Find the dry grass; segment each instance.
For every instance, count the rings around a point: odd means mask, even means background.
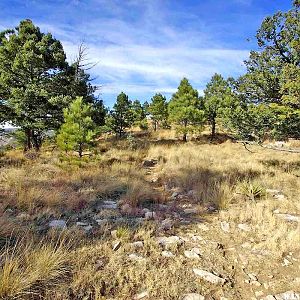
[[[68,260],[68,254],[62,242],[58,244],[48,243],[40,243],[36,245],[29,243],[25,240],[19,240],[12,248],[8,246],[4,249],[0,257],[0,299],[29,299],[34,295],[42,295],[46,289],[52,288],[56,286],[65,278],[69,271]]]
[[[136,136],[136,151],[131,150],[127,140],[101,140],[98,149],[100,154],[88,161],[79,162],[71,158],[61,159],[57,153],[46,152],[33,159],[23,157],[20,151],[9,152],[1,158],[0,181],[0,237],[1,241],[10,241],[10,245],[0,251],[0,298],[7,299],[32,297],[50,299],[134,299],[134,295],[145,290],[149,291],[151,299],[175,299],[187,292],[197,292],[209,295],[215,291],[204,282],[200,282],[191,272],[196,263],[183,257],[183,246],[171,248],[176,257],[168,258],[161,256],[162,248],[155,242],[160,218],[155,225],[136,227],[127,224],[103,226],[94,232],[91,240],[84,232],[71,228],[65,231],[65,242],[56,245],[50,242],[34,244],[27,241],[15,243],[14,237],[22,235],[25,229],[31,228],[34,240],[41,237],[34,233],[39,219],[59,217],[63,214],[79,214],[92,209],[94,204],[106,199],[118,200],[121,208],[126,204],[133,208],[131,217],[139,215],[143,207],[153,208],[155,204],[171,202],[180,205],[180,199],[170,199],[171,194],[176,191],[185,195],[192,191],[193,197],[184,200],[197,207],[204,207],[213,203],[220,211],[211,215],[200,209],[201,215],[211,226],[202,244],[205,255],[197,264],[208,269],[226,273],[230,277],[230,267],[235,264],[235,258],[227,257],[211,245],[215,243],[238,249],[245,243],[251,241],[251,250],[265,250],[271,253],[265,266],[254,257],[254,263],[260,266],[260,272],[270,272],[267,268],[272,264],[280,267],[285,253],[299,251],[300,237],[300,226],[296,223],[287,222],[275,216],[274,209],[283,213],[300,214],[299,178],[300,164],[297,154],[272,151],[252,146],[253,153],[249,152],[240,145],[229,142],[214,145],[191,142],[184,144],[175,140],[176,134],[172,131],[162,130],[147,136]],[[232,299],[251,299],[246,288],[224,286]],[[199,233],[197,223],[172,229],[171,234]],[[278,200],[266,193],[266,189],[279,189],[285,196],[285,200]],[[158,163],[152,170],[142,168],[143,159],[157,159]],[[114,239],[109,232],[113,229],[117,230],[116,238],[122,242],[120,249],[113,252]],[[220,228],[220,221],[230,222],[230,233],[224,233]],[[247,232],[239,231],[237,224],[249,224],[251,230]],[[133,262],[128,255],[133,252],[145,259]],[[136,249],[130,242],[142,240],[145,247]],[[22,221],[16,217],[23,212],[29,213],[28,219]],[[66,240],[72,240],[72,250],[65,248]],[[154,183],[150,182],[154,175],[159,179]],[[5,212],[9,207],[13,210],[10,214]],[[282,285],[286,284],[285,280],[279,279]],[[235,291],[241,292],[241,296],[236,296]],[[131,214],[125,211],[123,217]],[[242,247],[241,254],[247,252]]]

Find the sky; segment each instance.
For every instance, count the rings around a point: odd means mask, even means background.
[[[279,10],[285,11],[291,8],[292,1],[284,0],[123,0],[0,0],[0,30],[16,27],[21,19],[30,19],[45,32],[51,32],[53,36],[61,41],[69,61],[74,61],[80,43],[84,43],[88,49],[87,54],[90,61],[97,64],[90,72],[94,79],[93,83],[99,86],[100,97],[106,105],[111,107],[120,91],[126,92],[131,100],[149,101],[155,93],[162,93],[169,99],[183,77],[187,77],[200,94],[214,73],[220,73],[226,78],[230,76],[237,77],[245,72],[243,61],[248,57],[250,50],[257,50],[255,34],[264,17],[273,14]]]

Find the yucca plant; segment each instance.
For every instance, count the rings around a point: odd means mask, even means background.
[[[239,189],[239,193],[246,196],[253,201],[263,198],[266,194],[266,190],[265,189],[261,184],[261,183],[254,181],[255,182],[249,181],[243,181],[240,185],[238,191]]]

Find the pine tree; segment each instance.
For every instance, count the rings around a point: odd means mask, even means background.
[[[63,48],[60,42],[52,37],[50,33],[45,34],[29,20],[25,20],[20,22],[19,26],[14,29],[7,30],[0,33],[0,108],[6,111],[6,121],[10,121],[14,125],[20,127],[26,135],[26,143],[24,146],[24,151],[33,147],[37,150],[40,148],[43,134],[46,130],[56,128],[62,118],[62,107],[65,107],[70,99],[67,95],[62,93],[58,87],[58,81],[61,84],[67,67],[66,58]]]
[[[160,125],[164,125],[164,127],[167,123],[168,115],[168,104],[166,100],[166,97],[159,93],[157,93],[151,98],[151,102],[148,109],[153,125],[154,130],[155,132]]]
[[[224,80],[222,76],[218,74],[214,74],[210,82],[206,85],[206,89],[204,91],[205,96],[204,99],[204,105],[206,117],[211,127],[211,140],[213,140],[215,136],[216,132],[216,121],[218,117],[221,117],[222,113],[222,109],[224,109],[230,105],[232,97],[231,89],[228,82]]]
[[[57,143],[60,149],[66,151],[76,151],[81,159],[83,155],[83,151],[93,143],[93,139],[95,135],[95,126],[92,120],[91,116],[92,114],[90,105],[84,103],[82,97],[78,97],[70,104],[69,108],[64,109],[64,122],[61,127],[57,136]]]
[[[192,87],[187,78],[183,78],[180,83],[178,90],[172,97],[170,101],[168,106],[169,120],[174,123],[178,126],[177,130],[183,134],[183,141],[187,142],[187,134],[194,131],[195,127],[202,126],[204,121],[204,113],[200,106],[200,100],[198,96],[198,91]]]
[[[110,127],[111,125],[113,131],[120,137],[124,136],[125,130],[125,129],[130,127],[133,123],[134,119],[132,112],[132,104],[128,97],[125,93],[122,92],[117,96],[117,100],[113,107],[113,110],[111,110],[110,115]]]

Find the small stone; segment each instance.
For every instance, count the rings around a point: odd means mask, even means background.
[[[276,294],[275,297],[276,300],[300,300],[300,294],[293,291],[288,291],[280,294]]]
[[[253,281],[257,281],[257,278],[255,274],[251,273],[248,274],[248,275],[251,280]]]
[[[113,238],[117,238],[117,230],[113,230],[112,232],[111,230],[111,235]]]
[[[229,233],[230,231],[230,224],[228,222],[224,221],[223,221],[219,224],[221,225],[221,229],[225,232]]]
[[[137,261],[141,261],[145,260],[145,258],[136,254],[132,253],[134,254],[129,254],[128,257],[132,260]]]
[[[266,193],[273,195],[271,196],[277,195],[281,193],[279,190],[273,189],[266,189]]]
[[[155,219],[156,218],[156,214],[157,213],[153,212],[149,211],[151,212],[146,212],[145,214],[145,218],[146,220]]]
[[[275,215],[287,221],[296,222],[300,222],[300,216],[296,215],[288,214],[278,213]]]
[[[6,209],[5,212],[6,213],[10,214],[13,213],[13,210],[9,208],[10,209]]]
[[[116,241],[118,242],[114,243],[113,247],[113,251],[117,251],[121,246],[121,241]]]
[[[203,300],[205,299],[204,296],[201,295],[196,293],[190,293],[183,295],[183,296],[182,300]]]
[[[165,257],[174,257],[175,255],[170,251],[162,251],[161,255]]]
[[[90,224],[83,222],[76,222],[76,226],[87,226]]]
[[[262,300],[276,300],[274,296],[272,295],[267,295],[267,296],[261,299]]]
[[[86,232],[87,232],[91,230],[92,230],[93,227],[90,225],[82,227]]]
[[[159,237],[157,238],[158,244],[167,248],[173,245],[178,245],[176,246],[182,245],[184,241],[179,237],[177,236],[172,236],[168,237]]]
[[[192,214],[197,214],[198,210],[195,208],[187,208],[183,210],[184,214],[189,214],[187,215]]]
[[[260,297],[264,295],[264,292],[262,291],[256,291],[255,294],[256,297]]]
[[[288,259],[284,258],[283,261],[282,266],[287,266],[292,264]]]
[[[248,232],[251,231],[251,227],[247,224],[238,224],[238,227],[240,230]]]
[[[251,280],[250,285],[253,285],[258,287],[262,286],[260,285],[262,284],[257,281],[252,281]]]
[[[193,268],[193,272],[198,276],[207,281],[214,284],[223,284],[225,283],[225,279],[222,278],[204,270],[199,269],[195,268]]]
[[[173,192],[171,196],[171,200],[172,198],[173,200],[177,198],[179,195],[179,193],[177,192]]]
[[[135,248],[143,248],[143,242],[141,241],[137,241],[130,244]]]
[[[117,202],[115,201],[107,200],[102,202],[104,203],[100,206],[103,208],[108,209],[117,209]]]
[[[277,194],[279,195],[274,195],[274,199],[281,200],[285,200],[285,195],[281,194]]]
[[[200,259],[199,255],[192,250],[185,250],[184,253],[185,257],[189,258],[190,259]]]
[[[61,229],[65,229],[67,226],[65,221],[63,220],[53,220],[49,223],[49,227],[54,228]]]
[[[100,226],[105,224],[108,223],[108,219],[96,219],[96,221],[95,219],[96,223]]]
[[[149,295],[148,291],[144,291],[140,293],[135,295],[134,298],[134,300],[139,300],[144,298],[149,297]]]

